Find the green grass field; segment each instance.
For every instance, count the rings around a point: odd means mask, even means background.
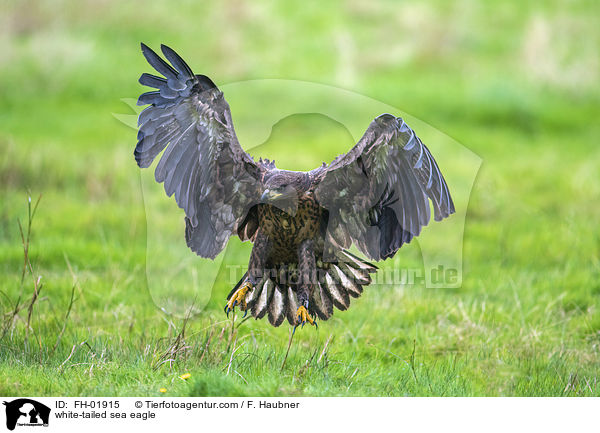
[[[146,2],[145,6],[112,1],[42,1],[0,2],[0,326],[0,395],[144,395],[191,396],[252,395],[281,396],[599,396],[600,350],[600,148],[600,31],[597,25],[600,6],[594,1],[551,1],[535,7],[522,2],[357,2],[303,5],[227,1],[211,4]],[[228,320],[221,311],[230,286],[228,265],[246,265],[251,246],[232,239],[222,263],[202,265],[217,277],[213,292],[198,293],[207,307],[188,319],[160,311],[160,281],[146,277],[146,246],[158,227],[166,235],[154,251],[170,263],[198,260],[186,247],[181,228],[182,212],[157,187],[149,190],[134,161],[135,131],[116,119],[112,113],[133,114],[121,98],[136,98],[142,89],[136,78],[149,68],[139,51],[141,40],[155,48],[165,42],[183,55],[195,72],[210,75],[218,85],[232,84],[227,94],[243,146],[254,138],[252,155],[275,158],[282,168],[310,169],[351,147],[355,131],[364,131],[376,113],[364,108],[344,126],[318,114],[301,114],[283,119],[273,127],[252,123],[254,111],[287,97],[267,94],[249,100],[233,84],[258,79],[298,80],[343,89],[398,108],[433,150],[451,185],[464,170],[435,138],[444,134],[482,158],[482,166],[466,199],[461,288],[428,288],[424,286],[372,286],[346,311],[315,328],[298,330],[283,369],[290,328],[273,328],[264,320]],[[418,242],[401,248],[391,266],[422,267]],[[42,195],[31,228],[27,270],[19,222],[27,239],[29,195],[33,204]],[[184,280],[180,304],[192,303],[199,272]],[[328,109],[340,108],[342,100],[332,100]]]

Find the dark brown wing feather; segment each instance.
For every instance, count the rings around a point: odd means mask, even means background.
[[[174,195],[178,206],[186,212],[186,239],[189,247],[200,256],[213,258],[224,248],[230,235],[235,233],[251,207],[259,201],[261,190],[260,181],[264,168],[243,151],[236,137],[229,107],[216,85],[206,76],[193,74],[188,65],[169,47],[161,45],[162,52],[171,65],[146,46],[142,43],[142,51],[147,60],[163,77],[143,73],[139,83],[158,89],[142,94],[138,100],[138,105],[150,104],[139,116],[138,142],[134,154],[139,167],[147,167],[166,148],[155,170],[155,179],[163,184],[168,196]]]
[[[316,169],[318,185],[315,190],[317,201],[329,211],[327,241],[340,248],[349,248],[352,242],[370,259],[377,260],[392,257],[402,244],[410,242],[430,220],[429,199],[433,204],[435,220],[441,220],[456,211],[447,185],[433,157],[427,148],[402,119],[386,114],[376,118],[356,145],[346,154],[340,156],[324,169]]]

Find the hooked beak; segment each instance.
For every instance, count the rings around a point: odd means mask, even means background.
[[[283,194],[279,192],[273,191],[266,189],[263,193],[261,197],[261,202],[266,203],[280,198],[284,195]]]

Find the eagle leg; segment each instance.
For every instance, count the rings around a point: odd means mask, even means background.
[[[309,297],[315,283],[317,274],[314,250],[314,242],[310,239],[306,239],[300,243],[298,251],[298,261],[299,277],[297,293],[298,301],[300,305],[297,309],[295,330],[298,325],[304,326],[306,322],[316,326],[315,315],[311,316],[309,313]]]
[[[247,277],[238,289],[231,293],[224,308],[224,310],[227,315],[239,305],[241,310],[245,311],[244,318],[247,313],[247,307],[246,298],[248,291],[256,287],[264,274],[266,261],[270,248],[270,242],[268,238],[263,232],[259,231],[256,236],[250,258],[248,268]]]

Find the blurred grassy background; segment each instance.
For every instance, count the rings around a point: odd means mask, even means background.
[[[17,220],[27,221],[27,194],[43,196],[33,226],[30,254],[34,276],[42,276],[43,287],[33,311],[27,340],[27,307],[17,314],[0,343],[0,395],[155,395],[163,385],[174,395],[599,395],[600,299],[600,149],[600,31],[597,25],[600,7],[595,1],[503,2],[458,1],[396,2],[190,2],[42,1],[0,1],[0,303],[5,324],[19,298],[27,302],[34,288],[30,275],[22,285],[23,251]],[[284,371],[280,372],[289,330],[250,320],[232,331],[220,308],[230,288],[223,271],[205,313],[187,322],[184,343],[177,339],[184,321],[161,314],[147,292],[145,269],[146,223],[139,174],[132,157],[136,134],[110,114],[129,112],[120,98],[134,98],[142,91],[136,80],[148,68],[138,48],[141,40],[155,48],[165,42],[182,54],[196,72],[210,75],[218,85],[253,79],[276,78],[309,81],[347,89],[399,108],[464,144],[484,160],[468,208],[464,242],[464,279],[461,289],[392,288],[367,290],[348,312],[338,313],[317,330],[298,332]],[[285,118],[260,150],[286,168],[311,168],[349,147],[353,140],[344,128],[320,116]],[[233,263],[246,262],[250,246],[233,240],[230,251]],[[234,120],[267,101],[235,101]],[[412,245],[399,252],[401,262],[418,265],[418,247]],[[180,219],[177,207],[165,198],[162,210]],[[172,248],[189,255],[182,236]],[[76,300],[65,321],[73,284]],[[186,381],[177,377],[188,370],[193,376]],[[365,129],[371,118],[357,120]],[[300,146],[306,156],[298,160]]]

